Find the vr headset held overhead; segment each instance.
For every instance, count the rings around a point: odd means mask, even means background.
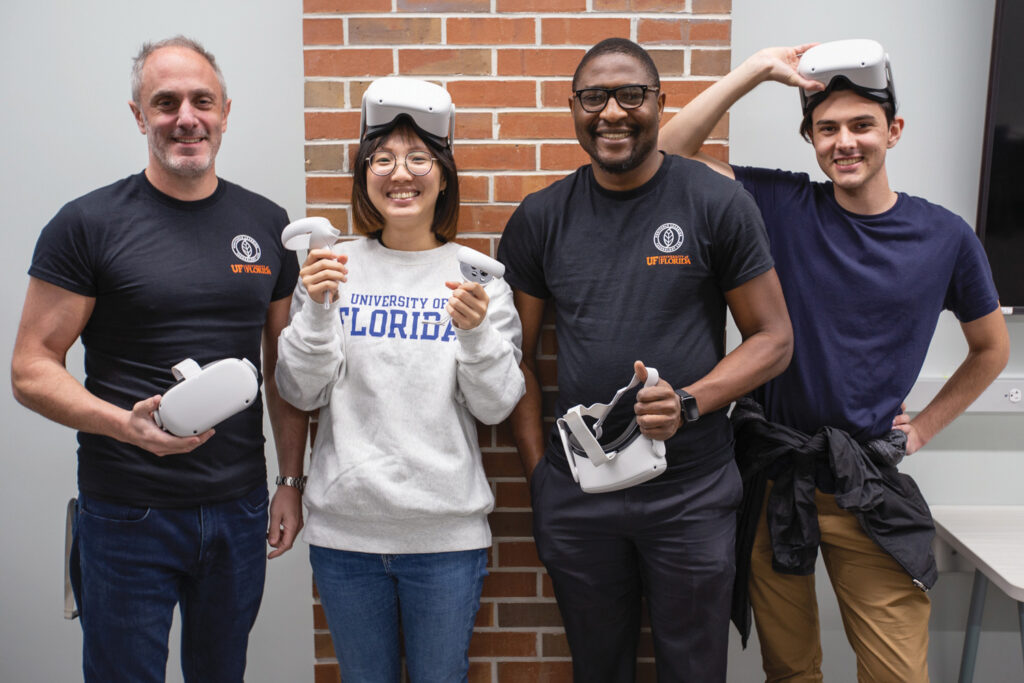
[[[426,81],[402,77],[386,77],[374,80],[363,94],[360,127],[360,141],[368,136],[389,128],[396,118],[402,115],[409,117],[416,128],[450,147],[453,141],[455,108],[450,95],[443,87]]]
[[[826,87],[824,91],[810,92],[800,88],[802,109],[805,113],[814,107],[839,86],[847,88],[866,98],[879,102],[891,101],[895,110],[896,100],[889,57],[879,42],[867,39],[851,39],[824,43],[807,50],[801,57],[797,70],[802,77],[823,83]]]

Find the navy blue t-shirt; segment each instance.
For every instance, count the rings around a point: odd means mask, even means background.
[[[811,182],[807,174],[733,166],[736,177],[753,196],[763,215],[794,330],[794,353],[790,367],[760,390],[768,419],[811,433],[824,426],[839,427],[861,441],[885,436],[919,374],[942,309],[950,309],[961,322],[970,322],[994,311],[999,303],[983,248],[971,228],[960,217],[926,200],[900,193],[895,205],[884,213],[866,216],[845,211],[835,200],[832,183]]]
[[[261,335],[270,302],[290,295],[297,281],[298,259],[281,245],[280,234],[288,219],[284,210],[267,199],[221,179],[212,196],[196,202],[180,201],[160,193],[141,172],[67,203],[40,233],[29,275],[95,300],[94,310],[81,335],[85,353],[86,389],[101,398],[127,410],[140,400],[164,392],[175,382],[170,368],[187,357],[202,365],[225,357],[245,358],[260,368]],[[79,432],[79,487],[88,495],[144,506],[172,507],[231,500],[266,482],[262,406],[259,396],[251,407],[216,426],[216,436],[191,453],[159,457],[134,446],[100,435]]]
[[[558,416],[576,404],[606,403],[632,378],[634,360],[642,360],[676,388],[686,386],[707,374],[724,355],[725,293],[773,267],[762,222],[754,202],[741,186],[694,161],[667,155],[657,174],[641,187],[625,192],[608,191],[596,183],[589,165],[523,200],[503,233],[497,256],[507,267],[505,278],[511,286],[532,296],[554,301],[558,347]],[[707,472],[732,458],[732,436],[724,411],[717,411],[680,430],[667,444],[669,465],[681,471]],[[620,401],[603,434],[614,439],[633,416],[634,394]],[[565,461],[557,435],[553,434],[548,455]]]

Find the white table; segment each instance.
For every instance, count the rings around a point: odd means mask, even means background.
[[[972,683],[987,584],[992,583],[1017,602],[1022,644],[1024,649],[1024,506],[948,505],[935,505],[931,507],[938,536],[974,565],[975,573],[960,671],[959,683]]]

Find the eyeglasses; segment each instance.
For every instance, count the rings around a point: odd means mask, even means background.
[[[659,87],[636,84],[631,84],[612,88],[586,88],[575,91],[574,95],[579,101],[584,111],[591,113],[601,112],[606,106],[610,96],[614,96],[618,104],[622,109],[626,110],[639,108],[643,104],[647,91],[658,92]]]
[[[372,154],[368,160],[369,170],[377,176],[390,176],[397,167],[397,159],[394,154],[384,151],[380,151]],[[413,152],[406,155],[404,159],[404,164],[409,173],[416,176],[424,176],[430,172],[435,158],[424,152]]]

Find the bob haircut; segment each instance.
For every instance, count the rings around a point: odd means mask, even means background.
[[[449,242],[456,237],[460,200],[457,170],[451,148],[437,138],[420,130],[407,115],[399,115],[389,126],[382,126],[367,133],[357,151],[353,176],[353,191],[352,198],[353,224],[357,232],[369,236],[378,236],[385,226],[383,217],[370,200],[367,189],[368,160],[383,144],[388,137],[396,134],[420,140],[428,149],[440,167],[445,187],[439,194],[435,206],[431,230],[441,242]]]

